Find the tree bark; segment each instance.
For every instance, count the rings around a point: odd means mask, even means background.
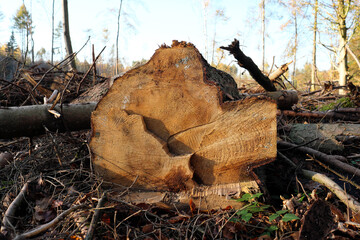
[[[56,118],[47,110],[51,108],[51,105],[37,105],[20,107],[0,108],[0,139],[6,139],[24,136],[36,136],[45,133],[45,127],[51,131],[64,131],[68,130],[70,131],[86,129],[90,129],[90,119],[91,113],[95,107],[96,103],[91,103],[87,104],[77,104],[63,105],[62,112],[59,106],[55,107],[55,110],[61,114],[61,118]]]
[[[73,54],[73,51],[71,41],[69,26],[68,6],[68,2],[67,0],[63,0],[63,28],[65,47],[66,45],[67,56],[69,56]],[[75,60],[73,57],[72,60],[70,62],[70,68],[74,71],[76,71],[76,65]]]

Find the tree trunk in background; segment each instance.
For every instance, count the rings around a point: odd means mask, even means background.
[[[294,54],[293,65],[292,80],[295,87],[297,87],[297,81],[295,80],[296,72],[296,64],[298,40],[298,33],[297,16],[297,11],[298,11],[297,7],[296,0],[293,0],[293,8],[294,26]]]
[[[30,32],[31,36],[30,34],[31,38],[31,52],[32,56],[31,54],[32,58],[32,62],[33,64],[35,59],[34,58],[35,53],[34,55],[34,44],[33,33],[32,28],[30,28]]]
[[[346,49],[347,36],[346,19],[345,21],[348,12],[345,8],[344,0],[338,0],[338,13],[339,35],[339,56],[340,54],[338,70],[339,74],[339,85],[341,86],[345,86],[347,82],[348,74],[347,52]],[[340,89],[338,93],[342,95],[346,92],[342,89]]]
[[[264,73],[265,67],[265,0],[262,0],[261,7],[262,26],[262,70]]]
[[[72,54],[73,54],[73,52],[71,42],[69,27],[68,7],[68,2],[67,0],[63,0],[63,28],[64,38],[67,54],[68,56]],[[76,71],[76,65],[74,57],[70,62],[70,66],[73,71]]]
[[[313,36],[313,44],[312,63],[312,67],[311,80],[311,84],[310,91],[315,91],[315,87],[316,71],[316,50],[317,32],[317,23],[318,5],[318,0],[315,0],[314,13],[314,17]]]
[[[203,10],[203,18],[204,16],[203,23],[203,32],[205,40],[204,43],[205,43],[204,46],[205,49],[203,50],[205,51],[204,54],[205,59],[208,60],[208,45],[207,38],[208,40],[207,33],[207,17],[208,9],[210,1],[211,0],[202,0]]]
[[[50,33],[52,33],[51,37],[52,35],[51,48],[51,64],[53,64],[53,60],[54,46],[54,6],[55,0],[53,0],[52,5],[52,32]]]
[[[119,73],[119,57],[118,53],[119,55],[118,48],[119,39],[120,23],[120,19],[122,6],[123,0],[120,0],[120,5],[118,14],[117,27],[118,25],[117,29],[116,46],[116,60],[115,67],[116,65],[115,74],[118,75]]]
[[[26,62],[27,55],[29,51],[29,29],[30,28],[26,27],[26,46],[24,58],[24,65]]]

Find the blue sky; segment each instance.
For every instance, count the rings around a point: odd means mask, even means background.
[[[208,61],[212,60],[212,41],[216,31],[216,48],[222,45],[228,45],[236,37],[243,46],[244,53],[251,57],[260,67],[261,63],[261,52],[260,47],[261,41],[259,13],[259,1],[237,0],[212,0],[207,11],[207,39],[205,39],[204,28],[204,14],[202,6],[203,0],[123,0],[123,12],[120,25],[120,49],[119,54],[125,64],[130,66],[133,60],[149,59],[157,48],[163,43],[170,45],[173,39],[188,41],[193,43],[205,57],[205,45],[207,41]],[[68,0],[69,4],[70,31],[74,51],[79,50],[91,34],[91,43],[95,44],[96,52],[99,52],[106,44],[107,48],[103,54],[104,58],[109,58],[112,46],[116,41],[117,13],[120,0]],[[266,46],[266,59],[271,65],[273,57],[277,66],[292,59],[283,57],[287,44],[292,35],[290,29],[284,31],[279,28],[289,17],[284,9],[268,9],[268,16]],[[24,0],[26,7],[32,14],[35,27],[34,37],[35,45],[35,52],[43,46],[49,54],[51,46],[51,14],[52,0]],[[23,0],[0,0],[0,10],[4,16],[0,23],[0,44],[8,43],[11,33],[12,19]],[[311,38],[301,43],[298,58],[299,65],[311,60]],[[62,20],[62,11],[61,0],[55,0],[55,25]],[[319,65],[319,69],[328,68],[326,51],[320,49],[318,59],[324,59],[323,63]],[[223,9],[228,21],[223,21],[217,18],[215,26],[215,10]],[[91,58],[90,46],[86,46],[79,56],[81,60]],[[109,31],[109,38],[107,42],[103,39],[103,31],[106,27]],[[304,34],[311,36],[311,30],[304,28]],[[225,61],[227,63],[233,60],[228,56]],[[20,44],[19,34],[16,34],[18,44]],[[303,20],[302,24],[306,25],[308,20]]]

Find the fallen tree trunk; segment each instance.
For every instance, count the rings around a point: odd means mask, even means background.
[[[163,46],[157,50],[148,63],[126,73],[116,80],[108,92],[100,101],[92,115],[92,136],[90,144],[95,169],[107,180],[126,186],[132,186],[136,189],[178,191],[188,191],[201,185],[212,186],[239,183],[237,187],[244,190],[248,186],[256,186],[256,176],[252,173],[253,168],[272,161],[276,156],[276,103],[267,97],[254,97],[239,99],[236,83],[229,75],[210,66],[193,45],[175,41],[172,47]]]
[[[51,109],[51,104],[45,105],[36,105],[19,107],[1,108],[0,111],[0,139],[6,139],[23,136],[36,136],[45,133],[45,127],[51,131],[57,131],[62,132],[67,130],[70,131],[86,129],[90,129],[90,118],[91,114],[97,103],[89,103],[87,104],[69,104],[71,105],[64,104],[61,110],[60,106],[57,106],[53,109],[62,115],[58,118],[57,118],[47,110]]]
[[[356,146],[356,142],[360,140],[360,124],[337,124],[293,124],[287,137],[294,143],[298,145],[306,144],[306,146],[329,154],[340,153],[345,149],[344,142],[348,145],[353,141],[353,145]]]

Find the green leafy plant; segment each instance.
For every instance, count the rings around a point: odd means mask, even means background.
[[[300,218],[298,217],[294,214],[290,213],[288,213],[286,214],[282,217],[282,221],[284,222],[288,222],[293,220],[297,220]]]
[[[275,213],[269,216],[269,220],[270,222],[281,216],[283,214],[289,211],[287,210],[280,210]]]
[[[272,233],[279,229],[276,225],[270,225],[262,235],[266,235],[271,236],[271,232]]]
[[[250,203],[246,205],[235,213],[240,217],[240,219],[246,222],[248,222],[252,217],[254,213],[257,213],[262,212],[269,208],[271,206],[269,205],[263,205],[257,201],[258,198],[263,195],[263,193],[259,193],[253,194],[246,193],[239,199],[237,199],[237,201],[242,202],[248,202]]]
[[[283,222],[287,222],[298,219],[300,218],[296,216],[297,215],[290,213],[286,213],[289,211],[287,210],[280,210],[275,213],[269,216],[269,220],[270,222],[281,216],[283,218],[281,219]],[[286,215],[283,215],[284,214]]]
[[[267,215],[270,213],[266,210],[271,206],[269,205],[265,205],[259,202],[258,198],[264,194],[261,193],[251,194],[247,193],[236,201],[243,202],[247,202],[247,204],[236,212],[236,216],[230,219],[231,222],[238,222],[240,221],[249,222],[254,215],[261,212]],[[283,222],[288,222],[293,220],[300,219],[296,215],[288,212],[288,210],[280,210],[275,213],[270,215],[269,220],[270,222],[280,217]],[[266,228],[262,235],[266,235],[270,236],[279,229],[277,225],[271,225]]]

